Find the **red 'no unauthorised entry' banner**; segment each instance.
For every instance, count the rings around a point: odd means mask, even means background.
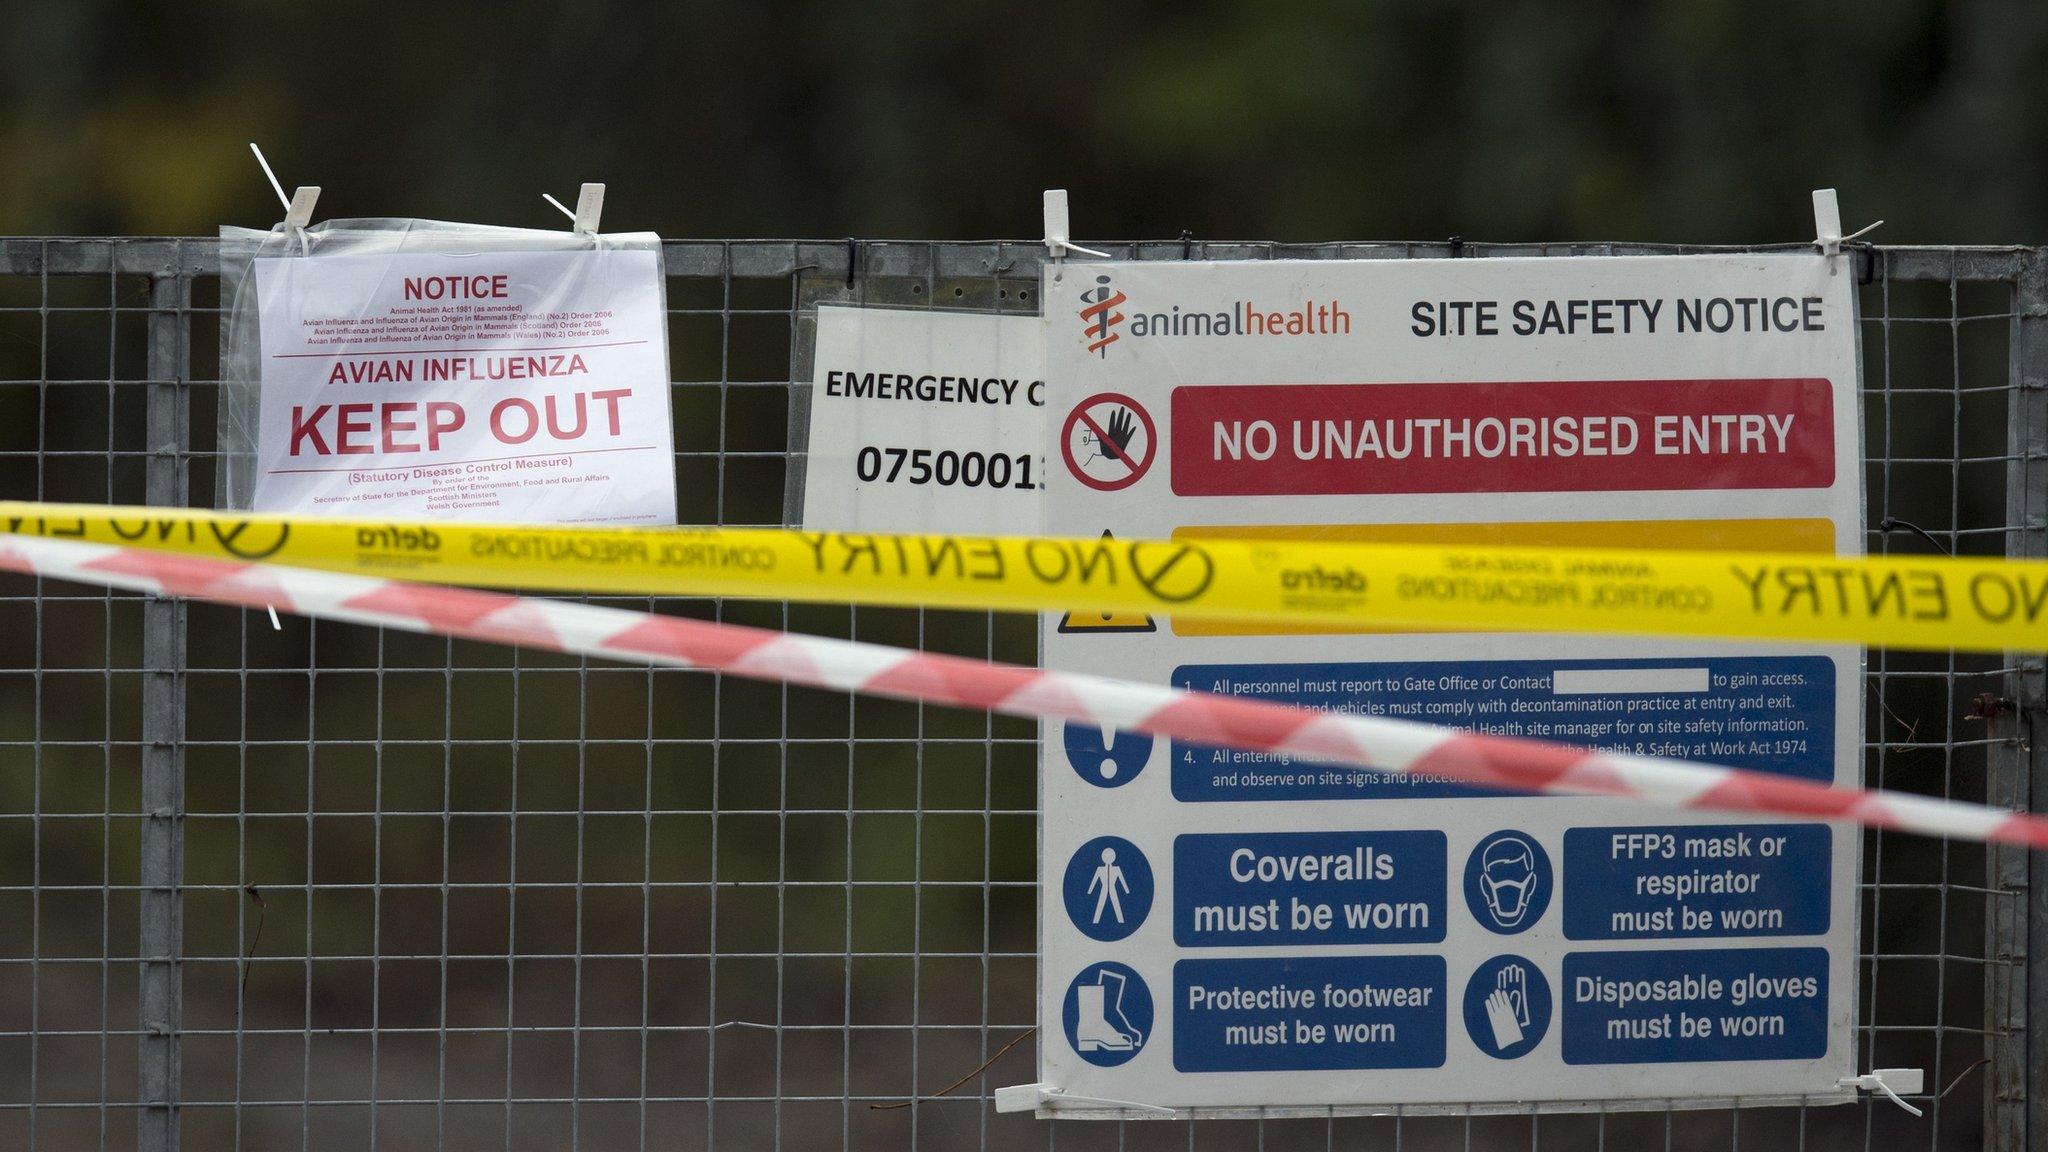
[[[1827,487],[1834,477],[1832,392],[1824,378],[1519,382],[1455,384],[1182,386],[1171,393],[1172,490],[1186,496],[1795,488]]]

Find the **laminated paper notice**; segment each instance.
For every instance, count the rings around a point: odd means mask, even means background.
[[[676,504],[661,281],[655,252],[598,250],[273,258],[255,260],[261,339],[261,398],[253,509],[399,518],[642,524],[674,524]]]

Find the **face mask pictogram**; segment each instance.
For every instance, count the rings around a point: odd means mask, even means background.
[[[1529,911],[1532,891],[1538,879],[1535,863],[1528,844],[1518,839],[1507,839],[1490,844],[1482,855],[1480,882],[1485,907],[1498,925],[1505,928],[1517,927]]]
[[[1481,926],[1497,934],[1515,934],[1531,928],[1546,911],[1551,896],[1552,872],[1547,853],[1531,836],[1515,830],[1501,830],[1483,839],[1472,851],[1465,870],[1465,893],[1469,911]]]

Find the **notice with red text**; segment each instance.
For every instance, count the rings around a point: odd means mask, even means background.
[[[1267,578],[1304,601],[1329,594],[1468,604],[1493,613],[1490,625],[1463,629],[1331,628],[1100,611],[1084,597],[1042,623],[1045,666],[1327,712],[1436,726],[1425,753],[1363,747],[1360,766],[1145,734],[1109,711],[1042,725],[1039,784],[1039,1115],[1297,1116],[1705,1108],[1847,1102],[1858,1067],[1860,834],[1822,822],[1464,787],[1445,769],[1472,755],[1451,731],[1573,747],[1553,764],[1596,751],[1692,760],[1816,783],[1857,784],[1864,768],[1864,654],[1852,646],[1547,633],[1527,629],[1529,549],[1610,549],[1577,572],[1605,583],[1587,607],[1629,604],[1654,552],[1857,554],[1865,544],[1857,284],[1847,258],[1786,254],[1266,261],[1114,261],[1044,268],[1047,535],[1153,541],[1132,577],[1156,589],[1207,571],[1206,540],[1433,544],[1477,551],[1468,580],[1406,579],[1359,564],[1264,567]]]
[[[274,258],[255,260],[261,336],[261,395],[254,510],[354,517],[672,525],[676,506],[662,289],[657,253],[638,249]]]

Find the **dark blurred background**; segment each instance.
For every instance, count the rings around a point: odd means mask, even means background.
[[[2048,202],[2048,6],[2035,3],[1418,3],[381,4],[14,2],[0,18],[0,235],[212,235],[219,223],[268,226],[281,212],[245,147],[260,141],[286,184],[323,185],[319,217],[410,216],[561,228],[539,194],[608,182],[607,228],[685,237],[1032,238],[1041,188],[1071,188],[1078,238],[1608,240],[1757,244],[1810,238],[1809,189],[1838,186],[1850,229],[1884,217],[1884,243],[2037,243]],[[890,1111],[865,1107],[939,1090],[1024,1030],[1034,1010],[1035,726],[958,712],[567,660],[195,606],[187,675],[184,1126],[189,1147],[1042,1146],[1046,1125],[987,1113],[978,1091],[1032,1076],[1030,1041],[949,1100]],[[134,1137],[141,609],[137,599],[0,579],[0,1147],[121,1148]],[[1966,552],[2002,548],[2010,295],[2003,285],[1878,280],[1863,290],[1870,522],[1896,514]],[[143,275],[0,275],[0,498],[140,502],[151,285]],[[776,523],[784,513],[805,302],[840,290],[811,278],[707,276],[668,281],[680,513],[685,522]],[[1926,1067],[1935,1085],[1958,1081],[1931,1144],[1978,1147],[1986,993],[1984,853],[1913,837],[1886,837],[1865,873],[1865,1065]],[[1865,736],[1873,782],[1981,799],[1988,745],[1965,715],[1997,657],[1876,656]],[[1546,1146],[1864,1148],[1930,1133],[1893,1109],[1544,1118]],[[1036,644],[1029,618],[660,601],[662,609],[1029,662]],[[1365,1143],[1464,1148],[1538,1144],[1527,1118],[1205,1125],[1201,1148]],[[212,502],[218,286],[192,284],[187,472],[194,504]],[[1067,1126],[1059,1147],[1194,1146],[1183,1125]],[[941,303],[1028,310],[1029,281],[947,287]],[[868,280],[860,298],[926,305],[946,285]],[[1874,532],[1871,548],[1923,546]]]
[[[444,4],[12,0],[0,65],[0,233],[210,234],[222,222],[264,226],[281,214],[243,146],[261,142],[284,182],[323,185],[322,217],[411,216],[557,227],[541,191],[572,199],[578,181],[609,183],[608,225],[692,237],[990,238],[1037,235],[1037,191],[1070,187],[1078,235],[1102,238],[1389,239],[1784,241],[1812,236],[1807,191],[1837,185],[1850,228],[1883,217],[1885,243],[2036,241],[2048,202],[2048,7],[2030,0],[1873,0],[1853,5],[1797,0],[1535,3],[1186,0],[1180,2],[546,3]]]

